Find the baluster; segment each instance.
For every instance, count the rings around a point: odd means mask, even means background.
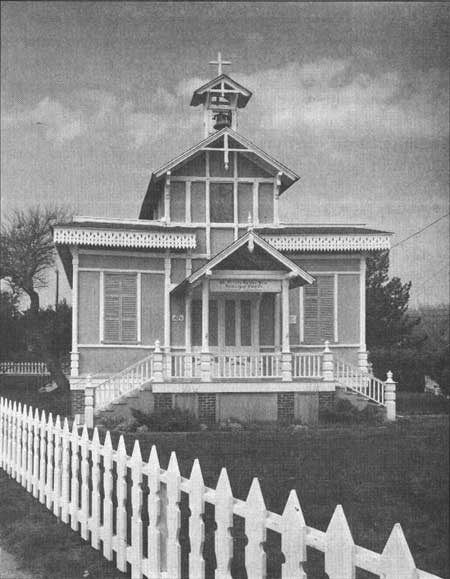
[[[113,474],[112,470],[113,466],[113,450],[109,431],[107,430],[103,447],[103,464],[104,468],[103,483],[104,492],[103,507],[103,556],[110,561],[113,559],[112,543],[113,531],[113,504],[112,500],[113,482]]]

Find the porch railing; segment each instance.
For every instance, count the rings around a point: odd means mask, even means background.
[[[292,358],[292,372],[293,378],[318,378],[322,377],[322,353],[307,354],[303,353],[293,353]]]
[[[211,370],[213,378],[225,379],[276,378],[281,378],[281,359],[280,354],[272,353],[259,353],[261,354],[243,355],[220,355],[214,356]]]
[[[201,358],[199,354],[179,353],[169,353],[170,358],[168,367],[168,371],[171,378],[180,379],[200,378],[201,374]]]

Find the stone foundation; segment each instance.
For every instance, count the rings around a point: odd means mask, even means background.
[[[216,423],[216,394],[207,393],[209,394],[198,394],[198,417],[201,423],[209,425]]]
[[[324,413],[334,410],[335,398],[335,392],[319,392],[319,410],[318,412],[320,421]]]
[[[293,422],[295,417],[295,406],[294,408],[295,401],[294,396],[294,392],[287,392],[285,393],[279,393],[277,396],[277,422],[284,424],[289,424]]]
[[[71,412],[72,416],[78,414],[84,415],[85,401],[84,402],[85,395],[84,390],[73,390],[70,392],[71,408]]]

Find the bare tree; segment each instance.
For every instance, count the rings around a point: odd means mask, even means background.
[[[24,211],[15,211],[9,221],[2,226],[0,240],[0,279],[6,281],[14,292],[19,292],[27,295],[30,301],[29,311],[25,313],[29,321],[27,335],[28,349],[45,361],[52,378],[60,388],[69,389],[69,383],[63,372],[58,357],[49,346],[46,332],[40,326],[40,301],[39,290],[47,286],[48,280],[48,271],[55,263],[55,250],[52,237],[52,228],[55,223],[67,221],[69,212],[58,208],[50,208],[32,207]]]

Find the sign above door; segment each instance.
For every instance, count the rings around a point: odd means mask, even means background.
[[[281,292],[281,280],[242,279],[211,279],[209,283],[210,292],[240,292],[244,293],[253,292],[262,293],[260,292],[275,293]]]

